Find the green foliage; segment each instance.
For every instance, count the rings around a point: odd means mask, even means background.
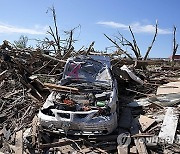
[[[15,47],[20,48],[22,49],[27,48],[28,37],[23,35],[21,35],[18,41],[14,41],[14,43]]]

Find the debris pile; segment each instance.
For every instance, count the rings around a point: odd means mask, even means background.
[[[116,59],[111,55],[112,77],[117,80],[118,98],[116,109],[117,119],[117,126],[114,131],[109,133],[105,132],[101,134],[97,134],[90,132],[87,136],[81,133],[77,135],[68,133],[68,129],[63,133],[56,129],[50,124],[46,127],[42,126],[38,116],[38,114],[51,92],[60,93],[61,105],[47,110],[49,114],[53,114],[48,111],[56,110],[56,113],[67,118],[69,111],[85,111],[85,113],[90,113],[98,108],[107,118],[111,113],[106,107],[106,103],[101,97],[110,99],[109,95],[111,88],[108,88],[107,82],[103,82],[104,86],[99,83],[90,87],[82,82],[69,84],[67,81],[62,85],[57,84],[63,77],[62,72],[67,59],[72,56],[70,52],[64,59],[57,58],[59,56],[52,55],[39,49],[19,49],[11,47],[5,40],[0,51],[0,144],[0,152],[5,153],[74,153],[138,153],[142,154],[151,153],[179,153],[180,136],[179,123],[179,110],[180,96],[179,92],[180,85],[178,80],[180,72],[178,69],[172,69],[165,66],[165,62],[159,62],[151,60],[151,62],[143,61],[147,65],[146,69],[133,65],[133,60]],[[95,70],[89,62],[88,65],[84,65],[88,80],[91,80],[95,77],[90,74],[98,70],[98,63]],[[89,106],[76,104],[77,99],[81,98],[82,104],[94,104],[93,98],[101,100],[95,103],[93,108],[89,108]],[[78,68],[80,65],[86,63],[82,61],[73,65],[74,76],[77,74],[74,68]],[[102,53],[92,53],[89,48],[88,51],[79,52],[75,54],[90,54],[97,55]],[[58,107],[65,109],[67,114],[58,113]],[[84,92],[88,90],[88,95],[79,95],[79,90]],[[72,100],[67,97],[64,92],[70,92]],[[101,73],[100,77],[108,74],[103,74],[106,69],[97,71]],[[64,124],[64,130],[69,127],[66,122]],[[91,121],[94,116],[98,116],[93,113],[90,118]],[[123,65],[128,63],[131,61],[130,65]],[[80,125],[86,121],[80,121]],[[94,96],[94,92],[98,93]],[[102,121],[103,118],[98,120]]]

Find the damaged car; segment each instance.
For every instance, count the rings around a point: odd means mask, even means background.
[[[77,88],[79,92],[70,90],[60,91],[53,91],[48,97],[43,106],[40,110],[38,114],[39,119],[41,126],[50,129],[57,130],[61,133],[77,135],[104,135],[112,133],[117,127],[117,107],[118,97],[117,84],[116,80],[112,75],[111,71],[110,58],[103,56],[94,56],[81,56],[69,58],[66,63],[64,69],[62,78],[59,83],[62,86]]]

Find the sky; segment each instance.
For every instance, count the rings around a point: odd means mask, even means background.
[[[177,43],[180,43],[180,21],[179,17],[180,13],[180,0],[107,0],[28,0],[1,0],[0,19],[0,44],[2,44],[3,40],[7,40],[13,43],[16,40],[22,35],[28,36],[29,40],[36,39],[42,39],[46,37],[52,38],[46,33],[49,25],[52,26],[53,22],[52,15],[50,11],[47,12],[48,8],[55,7],[58,27],[61,38],[65,38],[64,32],[72,29],[78,27],[74,32],[74,39],[78,41],[74,45],[75,49],[78,50],[83,46],[88,48],[92,41],[95,41],[94,50],[104,51],[108,48],[111,52],[110,47],[114,45],[103,35],[104,33],[113,39],[117,36],[119,36],[118,32],[122,34],[126,39],[132,41],[132,38],[129,31],[128,26],[131,26],[133,32],[136,38],[137,43],[141,51],[143,57],[148,47],[151,43],[155,32],[155,28],[156,20],[158,20],[158,34],[155,42],[149,57],[164,58],[169,57],[172,53],[172,44],[173,37],[172,33],[174,24],[177,28],[177,36],[176,34]],[[126,50],[133,55],[132,50],[128,47],[121,47]],[[30,40],[28,45],[33,45],[36,43]],[[180,49],[176,52],[179,53]]]

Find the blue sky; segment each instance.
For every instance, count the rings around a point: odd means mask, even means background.
[[[58,25],[62,39],[64,36],[63,31],[72,29],[80,25],[82,27],[75,30],[74,38],[78,40],[75,44],[75,48],[77,50],[83,46],[88,47],[92,41],[95,41],[95,46],[93,47],[97,50],[105,50],[106,47],[112,46],[111,42],[106,39],[103,34],[104,33],[113,38],[113,36],[118,35],[118,31],[129,40],[132,40],[131,36],[127,27],[130,25],[133,30],[142,53],[143,56],[152,40],[155,29],[153,27],[158,19],[159,26],[157,39],[150,54],[150,57],[169,57],[172,52],[172,33],[173,25],[177,25],[177,43],[180,43],[180,22],[179,18],[180,12],[179,8],[180,4],[180,0],[107,0],[28,0],[1,0],[0,19],[0,42],[6,39],[12,42],[20,37],[20,35],[26,35],[29,39],[37,38],[41,39],[45,37],[48,26],[53,24],[52,16],[50,12],[46,13],[47,9],[53,5],[56,10]],[[131,54],[131,51],[128,47],[127,49]]]

